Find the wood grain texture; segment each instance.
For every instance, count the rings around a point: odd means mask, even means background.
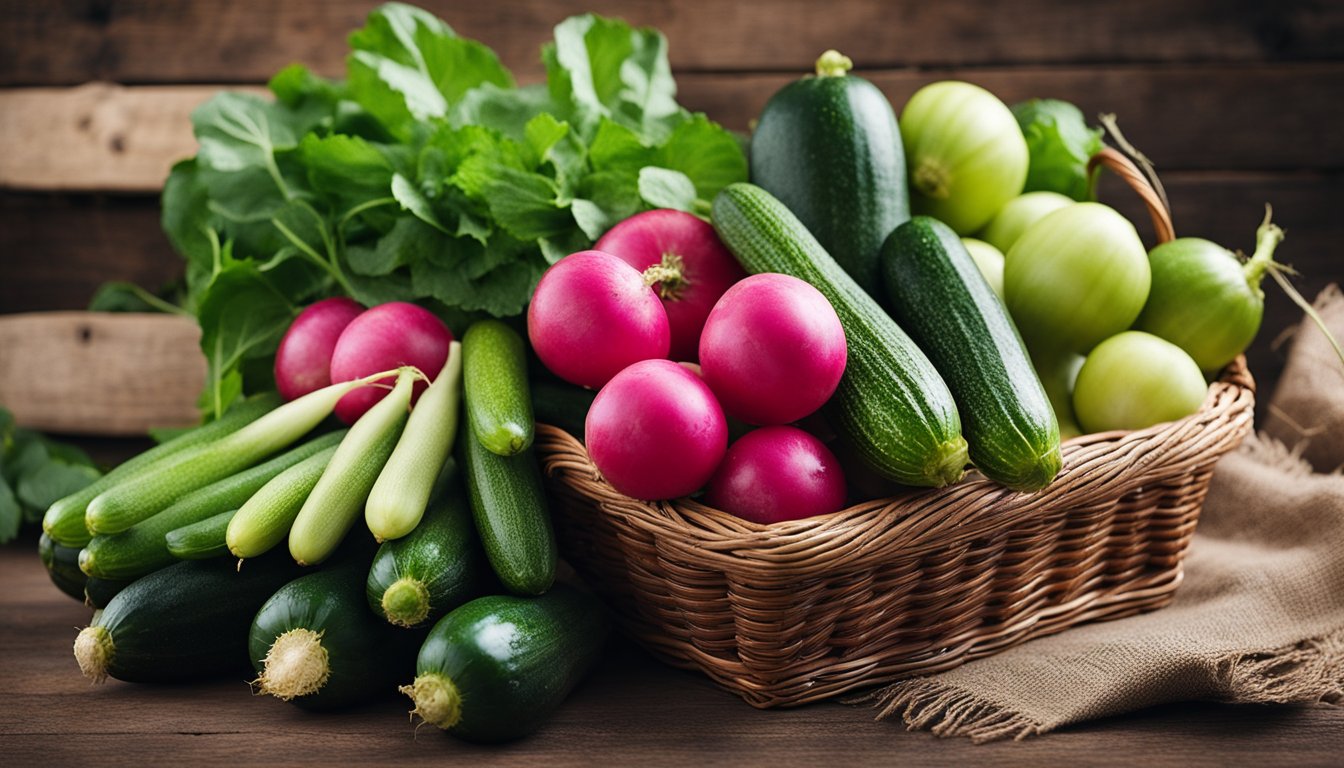
[[[1344,132],[1321,129],[1339,122],[1341,102],[1330,95],[1344,93],[1344,62],[1301,65],[1078,68],[957,69],[945,71],[874,70],[861,73],[876,83],[899,109],[918,88],[936,80],[958,77],[985,86],[1009,104],[1035,96],[1073,100],[1093,121],[1100,112],[1116,112],[1128,137],[1164,169],[1344,169]],[[220,88],[212,86],[121,86],[97,83],[73,88],[0,89],[0,144],[13,150],[0,154],[0,187],[49,190],[153,191],[160,188],[173,162],[196,151],[188,115]],[[704,111],[731,128],[745,131],[773,93],[797,76],[793,73],[736,75],[684,73],[679,77],[680,99],[690,109]],[[256,91],[256,86],[228,86]]]
[[[680,71],[808,71],[819,52],[837,46],[864,67],[890,67],[1170,61],[1231,62],[1336,58],[1344,54],[1344,8],[1339,3],[1290,0],[1270,4],[1253,0],[1188,0],[1177,4],[1160,0],[1019,0],[1008,10],[996,0],[965,0],[943,3],[879,0],[818,3],[808,0],[534,0],[479,3],[421,0],[420,4],[446,19],[460,34],[486,42],[522,79],[535,79],[541,71],[538,49],[564,17],[589,10],[660,28],[669,38],[673,66]],[[0,0],[0,85],[67,85],[97,79],[131,83],[261,82],[292,61],[303,61],[327,76],[342,73],[345,35],[362,24],[375,0],[318,0],[185,3],[172,0]]]
[[[408,722],[405,700],[394,696],[343,712],[312,714],[273,699],[253,696],[242,679],[193,685],[145,686],[112,681],[92,687],[79,673],[69,650],[77,628],[88,624],[89,612],[49,585],[30,540],[0,549],[0,645],[7,653],[0,675],[6,705],[0,708],[0,736],[7,764],[18,766],[88,764],[95,754],[99,765],[189,764],[194,765],[544,765],[553,768],[601,763],[618,766],[747,765],[881,765],[960,766],[1081,765],[1112,766],[1333,765],[1344,748],[1344,708],[1231,706],[1195,703],[1167,706],[1023,741],[974,746],[966,739],[941,740],[926,733],[910,733],[894,722],[872,722],[873,710],[830,703],[789,710],[757,711],[698,676],[661,666],[623,639],[614,640],[596,672],[536,735],[514,744],[491,747],[471,745]]]
[[[0,403],[13,412],[19,425],[46,431],[117,435],[142,435],[152,427],[188,426],[199,421],[195,400],[205,382],[206,364],[198,346],[199,330],[192,318],[170,315],[46,312],[0,316]]]

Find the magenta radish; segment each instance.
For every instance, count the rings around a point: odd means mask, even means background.
[[[673,209],[656,209],[637,214],[617,224],[598,241],[594,248],[614,255],[640,271],[659,297],[667,314],[671,335],[670,358],[677,361],[693,361],[697,359],[700,334],[706,319],[717,300],[731,285],[746,277],[746,273],[720,240],[710,224],[692,214]]]
[[[601,389],[589,410],[585,426],[587,448],[592,459],[605,478],[624,495],[647,500],[671,499],[693,493],[707,482],[723,458],[727,443],[727,427],[723,411],[707,386],[689,369],[667,360],[647,360],[633,364],[617,374]]]
[[[431,379],[443,368],[453,337],[452,333],[438,317],[424,308],[406,302],[392,302],[373,307],[352,320],[341,333],[332,354],[330,370],[332,382],[349,381],[381,371],[413,365]],[[364,413],[387,394],[388,389],[381,387],[364,387],[344,396],[335,408],[336,415],[345,423],[352,424]],[[413,402],[428,385],[425,380],[415,382],[412,396]],[[391,385],[395,377],[388,377],[384,383]]]
[[[335,297],[316,302],[302,311],[291,324],[281,341],[276,353],[274,371],[277,388],[281,396],[288,401],[331,384],[330,365],[336,343],[342,332],[364,309],[360,304],[346,297]]]
[[[847,349],[844,331],[833,307],[815,287],[789,275],[766,273],[751,276],[731,287],[720,299],[707,318],[700,342],[700,361],[703,378],[729,415],[758,426],[793,422],[818,410],[835,391],[846,366]]]
[[[771,426],[754,430],[736,441],[728,450],[721,465],[709,483],[705,500],[709,505],[750,521],[765,524],[805,518],[834,512],[844,508],[846,500],[846,481],[838,459],[820,440],[803,430],[789,426]]]
[[[528,334],[533,348],[549,370],[570,383],[592,388],[601,387],[627,366],[643,360],[667,358],[670,340],[667,312],[653,290],[645,285],[641,273],[624,261],[608,253],[592,250],[570,254],[548,269],[539,282],[528,310]]]

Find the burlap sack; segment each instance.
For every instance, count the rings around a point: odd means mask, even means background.
[[[1344,367],[1325,335],[1310,319],[1305,318],[1295,331],[1291,354],[1268,410],[1264,430],[1297,452],[1319,472],[1336,472],[1344,464],[1344,410],[1338,405],[1344,394]],[[1324,290],[1313,305],[1338,340],[1344,341],[1344,294],[1333,283]]]

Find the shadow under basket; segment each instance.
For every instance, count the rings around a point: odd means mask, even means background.
[[[1117,618],[1166,606],[1183,578],[1182,566],[1217,459],[1238,445],[1253,424],[1254,383],[1241,357],[1212,385],[1200,411],[1186,418],[1143,430],[1086,435],[1063,443],[1063,470],[1047,489],[1031,494],[1017,493],[975,475],[949,487],[868,501],[830,515],[771,525],[754,524],[688,499],[646,503],[622,495],[603,479],[578,440],[555,427],[541,425],[536,439],[555,508],[556,528],[565,557],[610,605],[624,631],[660,659],[677,667],[700,670],[756,707],[792,706],[825,699],[851,690],[946,670],[1038,637],[1091,621]]]

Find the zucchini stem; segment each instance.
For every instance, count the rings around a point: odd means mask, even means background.
[[[1248,282],[1252,288],[1258,289],[1267,271],[1275,264],[1273,257],[1276,248],[1285,239],[1285,233],[1281,228],[1271,222],[1272,214],[1272,207],[1267,203],[1265,207],[1265,217],[1257,231],[1257,242],[1255,252],[1243,267]]]
[[[404,576],[388,587],[383,596],[381,603],[384,613],[389,622],[395,625],[408,628],[413,627],[424,621],[431,609],[428,589],[420,579]]]
[[[116,650],[110,634],[103,626],[89,626],[81,630],[74,644],[74,655],[82,673],[94,683],[102,683],[107,677],[107,669]]]
[[[321,645],[321,634],[310,629],[301,627],[284,632],[273,642],[263,662],[263,671],[255,682],[263,693],[272,695],[285,701],[315,693],[323,687],[330,675],[328,651]]]
[[[691,285],[691,281],[686,278],[684,260],[679,254],[669,252],[663,254],[660,262],[649,266],[642,273],[645,286],[652,287],[656,284],[659,286],[657,291],[661,299],[674,301],[679,299],[682,292]]]
[[[843,77],[853,68],[853,60],[834,49],[829,49],[822,54],[816,62],[815,69],[817,77]]]
[[[415,706],[411,714],[420,716],[423,721],[446,730],[456,725],[461,719],[461,703],[460,696],[450,678],[438,673],[431,672],[417,676],[412,685],[399,687],[399,691],[411,698]]]
[[[964,476],[966,466],[969,462],[968,446],[963,436],[958,435],[955,439],[947,441],[940,446],[936,454],[925,469],[925,476],[933,487],[942,487],[956,483]]]

